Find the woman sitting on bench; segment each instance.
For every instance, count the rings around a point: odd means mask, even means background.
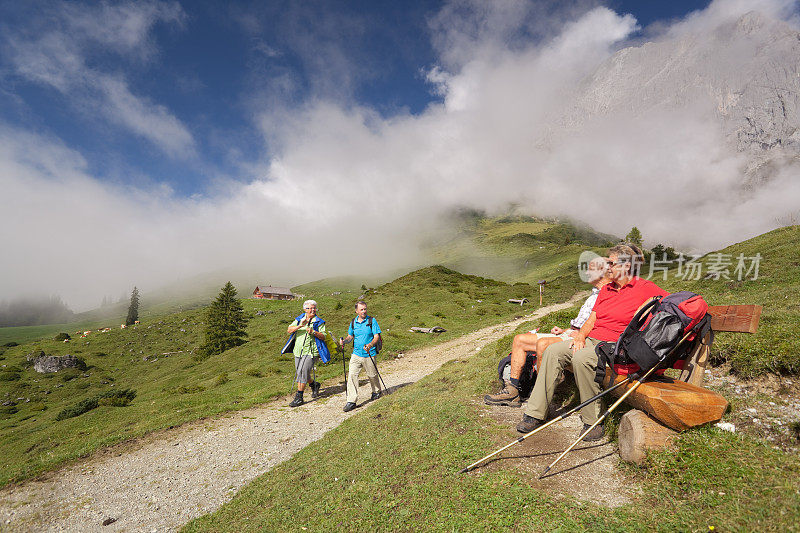
[[[500,405],[518,407],[522,405],[522,393],[520,383],[521,374],[526,363],[528,353],[533,352],[538,355],[534,364],[534,369],[538,371],[540,365],[538,354],[543,354],[547,346],[559,342],[572,339],[589,318],[601,288],[611,281],[610,274],[606,258],[602,257],[596,257],[587,264],[586,281],[593,286],[592,293],[587,299],[581,308],[578,314],[570,323],[570,327],[565,330],[558,327],[553,327],[550,333],[538,333],[534,331],[517,335],[513,338],[510,365],[510,378],[501,392],[494,395],[484,395],[484,402],[489,405]]]

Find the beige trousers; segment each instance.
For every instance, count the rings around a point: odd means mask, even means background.
[[[347,386],[347,397],[346,401],[349,403],[357,403],[358,397],[358,376],[362,368],[364,369],[370,382],[373,393],[380,391],[378,372],[372,357],[363,357],[353,354],[350,359]]]
[[[548,406],[553,396],[558,381],[566,366],[571,364],[582,402],[601,392],[601,387],[595,382],[595,375],[597,363],[597,356],[594,348],[600,341],[588,337],[585,342],[585,347],[573,354],[571,346],[571,340],[556,343],[549,346],[544,352],[534,387],[525,408],[525,414],[541,420],[545,420],[548,412]],[[582,408],[580,412],[584,424],[593,424],[599,417],[602,407],[602,398]]]

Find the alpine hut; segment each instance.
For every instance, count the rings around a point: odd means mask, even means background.
[[[270,285],[258,285],[253,292],[253,298],[262,299],[285,300],[292,300],[295,296],[289,288],[274,287]]]

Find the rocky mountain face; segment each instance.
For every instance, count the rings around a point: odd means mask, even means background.
[[[737,20],[720,26],[710,32],[687,34],[620,50],[578,85],[571,107],[556,120],[556,129],[565,132],[577,130],[592,118],[608,114],[626,113],[635,116],[680,109],[701,108],[716,116],[731,147],[747,154],[744,185],[752,185],[769,178],[775,170],[787,164],[800,164],[800,34],[784,22],[773,20],[757,12],[750,12]]]

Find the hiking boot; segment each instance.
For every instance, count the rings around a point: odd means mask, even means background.
[[[319,397],[319,393],[321,386],[322,385],[318,382],[315,381],[310,384],[312,392],[312,399],[315,399]]]
[[[344,412],[348,412],[354,410],[356,407],[356,403],[352,402],[347,402],[344,407],[343,410]]]
[[[582,440],[586,442],[592,442],[597,441],[603,438],[605,431],[604,424],[599,424],[592,429]],[[589,424],[584,424],[581,434],[590,428],[592,426]]]
[[[294,398],[289,404],[290,407],[296,407],[301,405],[304,403],[303,392],[301,391],[297,391],[295,396]]]
[[[381,391],[376,391],[378,392],[373,392],[370,398],[370,400],[376,400],[381,397],[382,394]]]
[[[525,414],[521,422],[516,426],[516,430],[521,433],[528,433],[536,429],[545,423],[544,421],[535,418]]]
[[[484,400],[487,405],[498,405],[519,407],[522,403],[518,389],[509,383],[500,393],[493,395],[485,395]]]

